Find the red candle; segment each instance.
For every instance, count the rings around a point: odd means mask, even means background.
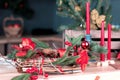
[[[86,34],[90,34],[90,2],[87,2],[86,5]]]
[[[102,21],[101,26],[101,40],[100,45],[103,46],[104,46],[104,21]],[[100,59],[101,61],[105,61],[105,56],[102,52],[100,55]]]
[[[108,24],[108,44],[107,42],[108,51],[107,56],[107,60],[111,60],[111,24]]]

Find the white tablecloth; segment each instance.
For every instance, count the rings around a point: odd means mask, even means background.
[[[113,67],[109,66],[107,67],[87,67],[85,72],[81,72],[72,74],[66,74],[62,75],[64,74],[59,75],[55,74],[57,75],[49,75],[48,79],[43,79],[42,76],[41,77],[40,75],[38,80],[95,80],[96,75],[97,76],[100,76],[100,80],[120,80],[120,70],[115,70]],[[0,58],[0,80],[12,80],[10,79],[16,76],[21,74],[19,73],[17,73],[16,69],[14,69],[16,68],[10,65],[10,64],[5,62],[4,60]]]

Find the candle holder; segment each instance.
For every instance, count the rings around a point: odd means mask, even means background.
[[[85,36],[87,42],[88,40],[89,44],[91,40],[91,35],[87,34]]]
[[[20,17],[14,18],[16,17],[11,16],[9,17],[5,17],[3,21],[3,28],[5,36],[9,38],[12,37],[20,37],[22,35],[24,23],[23,19]]]

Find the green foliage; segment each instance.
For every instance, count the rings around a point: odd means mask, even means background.
[[[62,30],[69,29],[77,29],[82,23],[82,29],[86,28],[85,27],[86,15],[85,17],[86,13],[85,15],[86,11],[86,7],[85,5],[87,1],[91,2],[90,3],[90,11],[94,9],[96,9],[99,13],[101,15],[105,15],[106,17],[106,23],[107,21],[106,25],[107,24],[111,22],[111,17],[112,15],[110,14],[111,10],[111,7],[110,0],[58,0],[56,2],[58,8],[57,9],[57,15],[59,15],[63,17],[67,17],[71,18],[74,22],[72,25],[68,24],[67,26],[65,25],[60,26],[61,31]],[[76,6],[79,7],[80,10],[76,10],[75,8]]]
[[[32,50],[28,50],[27,54],[24,58],[26,59],[31,57],[35,54],[37,54]]]
[[[80,36],[76,38],[72,38],[72,41],[69,37],[69,36],[66,35],[69,41],[71,41],[72,45],[72,46],[67,47],[66,51],[63,57],[58,59],[54,62],[53,63],[54,65],[58,65],[56,64],[61,65],[68,65],[74,62],[75,62],[76,58],[78,58],[78,56],[74,57],[73,56],[69,57],[68,58],[68,53],[72,50],[74,46],[78,44],[78,42],[81,42],[81,40],[83,37],[81,34]]]
[[[106,53],[107,52],[107,48],[103,46],[101,46],[95,42],[91,41],[90,46],[90,51],[93,53]]]
[[[19,76],[17,76],[12,78],[11,80],[29,80],[29,79],[31,75],[29,74],[23,74]]]
[[[64,61],[64,62],[59,63],[59,65],[64,66],[65,66],[76,63],[76,59],[80,57],[78,56],[71,56],[67,57]]]
[[[36,42],[36,47],[41,48],[49,48],[49,46],[45,43],[38,40],[34,38],[32,38],[32,40],[35,44]]]
[[[6,56],[10,59],[15,59],[16,58],[16,54],[17,50],[14,50]]]

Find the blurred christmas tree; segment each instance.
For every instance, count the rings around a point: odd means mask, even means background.
[[[85,27],[85,19],[86,7],[85,5],[87,1],[91,2],[90,3],[90,11],[91,25],[91,29],[100,29],[100,25],[102,21],[102,20],[106,20],[105,21],[107,25],[110,21],[111,22],[112,15],[110,14],[111,10],[110,0],[61,0],[57,0],[57,4],[56,2],[58,8],[57,9],[57,14],[62,16],[65,17],[69,17],[73,19],[74,21],[74,23],[69,25],[64,25],[60,26],[60,30],[67,29],[77,29],[81,27],[82,27],[83,30]]]

